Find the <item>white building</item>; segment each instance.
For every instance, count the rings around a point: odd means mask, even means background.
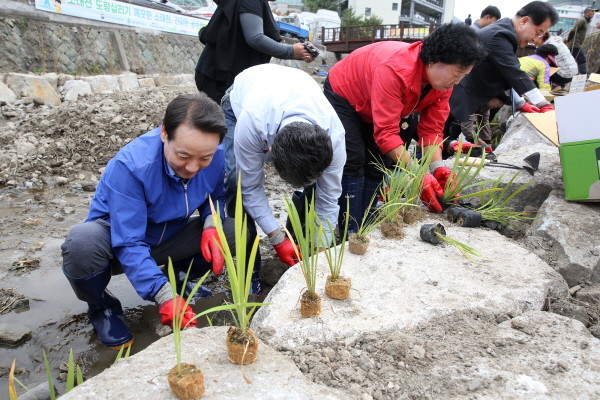
[[[428,25],[432,23],[439,24],[451,20],[454,7],[454,0],[348,0],[348,7],[352,8],[357,16],[361,15],[366,18],[372,16],[376,16],[383,19],[383,25],[397,24],[401,22],[413,25]]]

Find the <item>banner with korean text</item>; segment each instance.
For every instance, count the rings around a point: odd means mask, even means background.
[[[107,0],[35,0],[36,9],[55,13],[112,23],[187,35],[196,36],[200,28],[207,24],[207,20],[166,12],[122,2]]]

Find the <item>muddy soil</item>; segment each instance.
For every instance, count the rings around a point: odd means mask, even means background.
[[[142,88],[133,91],[91,96],[55,107],[34,107],[30,104],[2,107],[3,114],[15,116],[8,120],[0,119],[0,208],[0,324],[20,325],[31,331],[31,338],[16,345],[0,344],[0,393],[7,393],[7,376],[12,361],[16,358],[17,378],[31,388],[46,380],[41,349],[47,353],[59,391],[64,387],[64,364],[71,348],[86,378],[96,375],[114,362],[117,352],[100,345],[87,321],[85,304],[76,298],[62,272],[60,246],[71,227],[85,218],[88,206],[105,164],[125,143],[159,125],[168,102],[181,93],[196,92],[195,86],[180,87]],[[156,306],[138,297],[125,275],[112,278],[109,288],[122,302],[128,324],[135,337],[132,355],[171,331],[161,325]],[[198,311],[220,304],[226,299],[225,278],[212,276],[207,284],[216,294],[211,298],[198,300],[193,307]],[[273,259],[271,247],[262,241],[261,251],[266,268],[265,281],[272,285],[285,270],[279,261]],[[271,177],[266,190],[276,199],[281,199],[281,192],[292,190],[276,177]],[[213,324],[228,324],[228,314],[213,315]],[[277,216],[282,214],[283,202],[276,200],[273,205]],[[263,293],[265,297],[271,287],[267,284]]]

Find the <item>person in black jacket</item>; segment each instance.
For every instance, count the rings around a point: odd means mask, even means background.
[[[450,101],[450,116],[446,124],[446,144],[457,138],[460,133],[460,123],[468,120],[471,114],[486,105],[491,109],[498,108],[510,101],[505,92],[512,87],[518,94],[527,98],[536,107],[530,106],[525,112],[544,112],[553,110],[553,106],[548,102],[525,72],[520,69],[520,64],[516,55],[518,47],[524,47],[528,44],[540,44],[543,36],[558,20],[558,14],[551,4],[540,1],[533,1],[521,8],[513,18],[504,18],[484,28],[479,31],[481,42],[487,50],[487,55],[484,61],[474,67],[472,71],[455,86]]]
[[[198,90],[204,92],[219,104],[227,88],[232,85],[235,77],[242,71],[249,67],[270,62],[272,56],[283,59],[294,59],[303,60],[308,63],[314,60],[312,54],[306,50],[303,43],[298,43],[290,45],[280,43],[281,37],[277,28],[267,0],[220,0],[216,11],[206,27],[202,28],[199,33],[200,40],[205,46],[196,66],[195,79]]]

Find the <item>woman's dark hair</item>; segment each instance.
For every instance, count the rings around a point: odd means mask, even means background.
[[[459,65],[465,67],[473,65],[482,60],[485,56],[485,51],[479,40],[478,34],[470,27],[462,23],[455,24],[443,24],[427,37],[423,42],[423,46],[420,53],[420,58],[424,64],[441,63],[453,65]]]
[[[516,14],[516,16],[521,17],[527,16],[531,18],[535,26],[540,25],[548,19],[552,20],[551,21],[551,26],[555,25],[558,21],[559,17],[557,12],[554,7],[550,4],[545,2],[539,1],[532,1],[521,8]]]
[[[227,130],[222,109],[219,105],[205,94],[201,92],[196,94],[183,94],[178,96],[168,104],[163,121],[163,125],[169,141],[174,139],[176,129],[184,123],[194,128],[207,133],[219,134],[219,143],[223,140]]]
[[[550,55],[554,56],[558,55],[558,51],[557,47],[552,44],[543,44],[536,49],[536,54],[540,56],[541,57],[545,58]]]
[[[314,183],[326,168],[330,165],[333,158],[333,152],[331,139],[325,130],[317,125],[303,122],[293,122],[279,129],[271,147],[271,152],[274,166],[281,178],[296,188],[304,187]]]

